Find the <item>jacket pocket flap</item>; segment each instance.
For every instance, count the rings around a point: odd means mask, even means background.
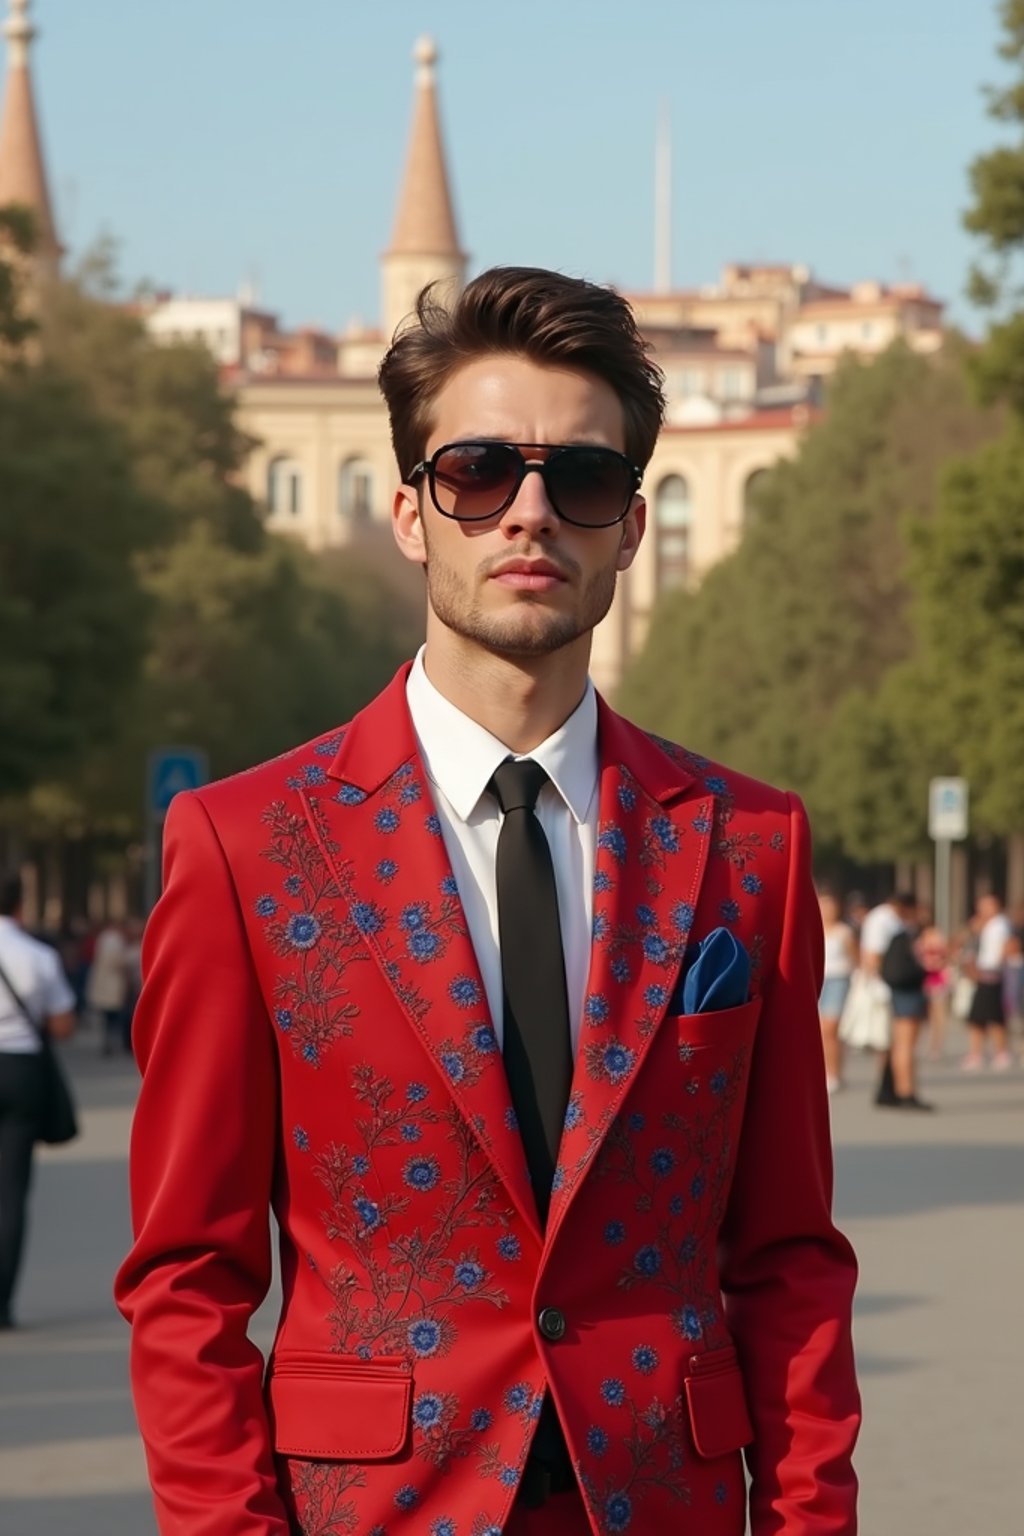
[[[691,1360],[691,1371],[684,1383],[694,1444],[701,1458],[710,1459],[738,1450],[753,1440],[753,1430],[746,1405],[743,1381],[733,1350],[713,1352],[715,1356],[721,1356],[721,1363],[711,1358]]]
[[[693,1014],[678,1013],[667,1015],[674,1020],[679,1032],[680,1048],[702,1048],[710,1045],[721,1044],[729,1048],[752,1041],[761,1011],[763,999],[759,994],[736,1007]]]
[[[344,1461],[377,1460],[395,1456],[403,1449],[409,1430],[413,1377],[404,1362],[352,1361],[332,1356],[307,1354],[300,1356],[291,1355],[273,1363],[267,1382],[267,1405],[273,1443],[278,1454],[299,1458]]]

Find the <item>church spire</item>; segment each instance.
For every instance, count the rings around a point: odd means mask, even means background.
[[[28,15],[30,0],[10,0],[10,14],[3,28],[8,44],[8,70],[0,127],[0,206],[15,203],[29,207],[35,216],[37,241],[34,263],[41,272],[54,272],[59,261],[60,249],[48,187],[40,134],[35,110],[30,69],[30,46],[37,33]]]
[[[383,257],[383,320],[388,337],[413,308],[418,291],[428,283],[438,281],[453,295],[464,284],[466,256],[460,249],[447,173],[436,93],[437,48],[431,38],[421,37],[415,45],[416,81],[412,126],[405,169],[391,241]]]

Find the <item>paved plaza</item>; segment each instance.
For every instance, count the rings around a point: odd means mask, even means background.
[[[856,1337],[866,1408],[859,1458],[863,1536],[1018,1536],[1022,1528],[1024,1420],[1019,1393],[1024,1371],[1024,1071],[967,1078],[957,1071],[955,1037],[946,1060],[924,1067],[925,1091],[940,1107],[934,1116],[875,1110],[869,1104],[870,1065],[858,1060],[834,1105],[838,1213],[862,1260]],[[20,1296],[21,1330],[0,1337],[0,1536],[152,1536],[155,1530],[126,1379],[127,1332],[110,1299],[111,1274],[128,1243],[126,1151],[136,1081],[131,1062],[101,1059],[87,1034],[67,1049],[83,1106],[84,1135],[70,1148],[43,1152],[37,1171],[30,1253]],[[254,1335],[264,1345],[272,1331],[272,1303],[255,1322]]]

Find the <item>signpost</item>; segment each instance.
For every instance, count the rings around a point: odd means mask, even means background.
[[[153,909],[160,891],[160,873],[163,824],[171,801],[177,793],[197,788],[206,783],[209,775],[207,754],[197,747],[168,745],[156,748],[149,755],[147,763],[145,821],[145,908],[147,913]]]
[[[968,783],[964,778],[932,778],[929,788],[929,834],[935,845],[935,921],[938,928],[946,937],[950,937],[952,896],[951,887],[951,861],[952,843],[967,838],[969,828],[968,803]]]

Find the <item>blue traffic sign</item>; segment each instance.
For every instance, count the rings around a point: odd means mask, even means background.
[[[209,775],[207,754],[201,749],[182,746],[166,746],[155,749],[149,756],[147,783],[147,808],[150,815],[161,816],[165,814],[174,796],[180,792],[195,789],[206,783]]]

